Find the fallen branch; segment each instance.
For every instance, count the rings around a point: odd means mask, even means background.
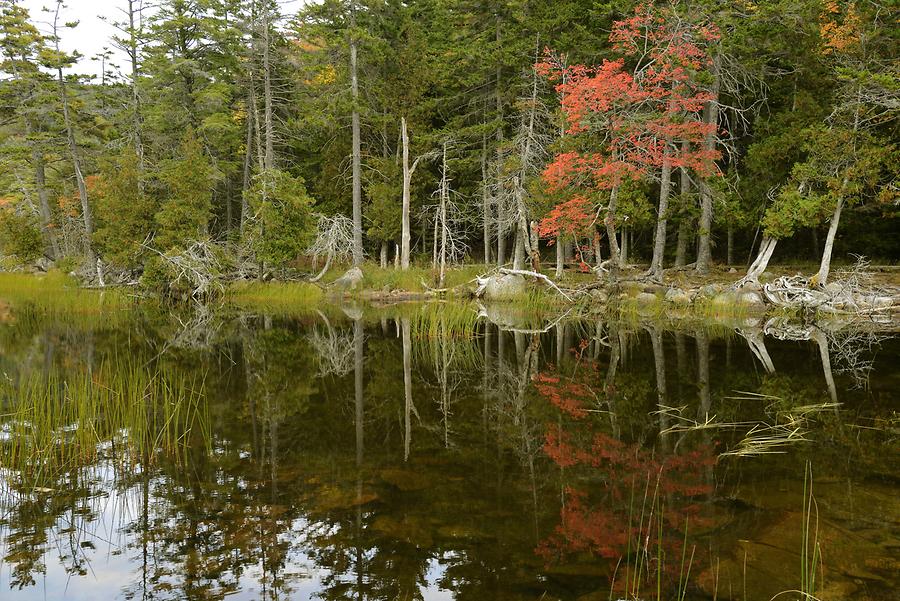
[[[549,278],[545,275],[534,271],[501,268],[499,273],[507,275],[519,275],[525,277],[531,277],[542,281],[559,293],[564,298],[570,302],[575,302],[574,299],[567,294],[560,288]]]

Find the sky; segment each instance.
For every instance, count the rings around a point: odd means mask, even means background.
[[[84,57],[78,66],[77,71],[84,74],[98,75],[102,72],[101,62],[90,60],[108,48],[115,53],[113,62],[126,69],[126,57],[112,47],[111,39],[116,33],[116,29],[101,20],[100,16],[105,16],[111,21],[120,21],[125,17],[120,8],[126,6],[125,0],[64,0],[65,9],[61,13],[61,21],[79,21],[78,27],[73,30],[65,29],[62,33],[62,49],[70,52],[76,50]],[[42,8],[47,7],[55,11],[56,4],[55,0],[20,0],[20,4],[29,10],[33,21],[43,33],[49,33],[49,24],[54,14],[42,12]],[[305,0],[279,0],[284,13],[291,14],[299,9]],[[150,0],[145,0],[146,5],[156,4]]]
[[[78,72],[97,75],[101,72],[100,63],[89,59],[111,47],[110,38],[116,33],[114,28],[100,20],[100,15],[106,15],[112,20],[121,20],[121,13],[117,7],[126,5],[122,0],[67,0],[63,3],[66,7],[61,13],[61,21],[79,21],[78,27],[73,30],[62,30],[62,49],[68,51],[78,50],[84,57],[79,65]],[[43,6],[55,10],[55,0],[21,0],[20,4],[29,10],[32,20],[43,33],[49,33],[49,23],[52,19],[52,13],[42,12]],[[124,67],[125,61],[120,55],[113,60]]]

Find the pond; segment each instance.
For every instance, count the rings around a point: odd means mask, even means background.
[[[605,318],[488,319],[466,306],[409,304],[381,309],[331,306],[286,316],[220,312],[186,315],[140,307],[71,314],[24,306],[0,310],[2,397],[0,521],[0,599],[166,599],[601,600],[624,598],[768,600],[785,591],[805,591],[823,599],[893,599],[898,585],[900,538],[897,419],[900,397],[900,338],[873,329],[800,327],[785,323],[669,324]]]

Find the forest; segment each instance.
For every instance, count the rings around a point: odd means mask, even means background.
[[[735,266],[754,282],[772,260],[806,264],[811,288],[827,284],[832,262],[852,262],[857,254],[888,264],[900,257],[898,9],[894,3],[871,0],[676,1],[576,0],[329,0],[286,6],[272,0],[162,0],[153,4],[126,0],[106,19],[119,31],[99,60],[100,75],[81,74],[82,57],[61,48],[78,27],[78,8],[59,2],[33,15],[16,0],[0,0],[0,259],[3,269],[56,266],[93,285],[131,282],[158,289],[186,270],[213,270],[228,277],[291,279],[369,261],[400,270],[429,265],[443,283],[445,267],[467,263],[562,275],[564,269],[613,278],[631,265],[640,265],[645,278],[660,283],[666,268],[705,274],[718,266]]]

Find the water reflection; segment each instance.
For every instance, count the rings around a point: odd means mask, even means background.
[[[896,409],[898,341],[803,330],[772,322],[758,327],[668,329],[660,324],[563,320],[542,325],[480,320],[471,332],[447,310],[406,306],[373,313],[352,307],[293,319],[248,315],[180,320],[148,312],[110,325],[21,318],[0,326],[6,407],[28,374],[52,374],[67,383],[121,361],[190,376],[202,383],[204,409],[185,422],[173,446],[162,445],[158,420],[145,427],[157,443],[134,450],[122,430],[137,426],[102,412],[95,416],[97,452],[60,465],[37,486],[22,478],[23,464],[4,464],[0,526],[3,599],[97,599],[97,593],[129,599],[607,599],[611,593],[673,598],[681,580],[689,581],[686,598],[743,598],[764,599],[796,585],[804,461],[811,460],[817,479],[828,565],[825,582],[839,592],[888,599],[896,583],[897,502],[891,429]],[[755,423],[788,423],[802,408],[825,405],[829,412],[805,412],[803,441],[779,448],[782,454],[730,457]],[[3,448],[13,445],[15,417],[4,411]],[[63,405],[74,398],[60,393],[54,401]],[[687,578],[681,555],[692,557]]]

